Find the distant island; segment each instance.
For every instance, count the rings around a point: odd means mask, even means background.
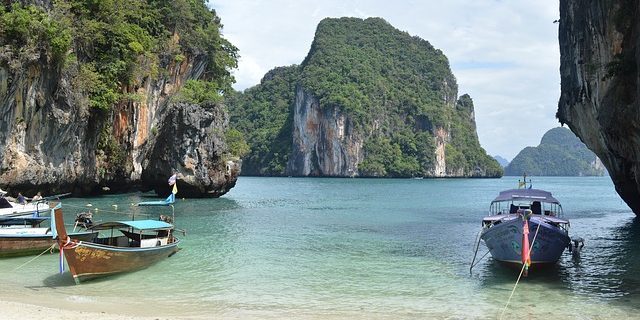
[[[542,138],[540,144],[536,147],[527,147],[518,153],[518,154],[505,168],[505,175],[512,176],[519,176],[525,173],[529,175],[544,176],[601,176],[606,173],[603,165],[593,152],[588,149],[577,137],[573,132],[566,128],[560,127],[556,127],[546,132]]]
[[[397,29],[381,18],[326,18],[319,23],[310,51],[301,64],[275,68],[266,74],[260,84],[230,97],[227,102],[231,117],[229,125],[242,133],[249,145],[250,151],[243,159],[242,175],[279,176],[394,177],[500,177],[503,171],[499,164],[481,147],[477,137],[473,100],[468,94],[458,95],[458,87],[446,56],[427,41]]]
[[[492,157],[504,168],[509,164],[509,161],[501,156],[500,155],[496,155]]]

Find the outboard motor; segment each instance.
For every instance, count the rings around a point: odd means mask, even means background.
[[[160,215],[159,220],[167,223],[172,224],[173,222],[173,218],[170,216],[164,215]]]
[[[76,215],[75,224],[76,226],[80,226],[82,228],[86,229],[90,228],[93,224],[92,217],[92,213],[90,212],[81,212]]]

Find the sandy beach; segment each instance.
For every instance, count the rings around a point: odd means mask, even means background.
[[[51,319],[52,320],[63,319],[67,320],[84,319],[102,319],[125,320],[133,320],[168,319],[170,318],[150,317],[127,316],[104,312],[87,312],[45,307],[22,303],[6,301],[0,301],[0,320],[11,320],[15,319],[28,320]]]

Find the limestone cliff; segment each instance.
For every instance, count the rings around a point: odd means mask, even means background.
[[[608,171],[620,196],[636,214],[640,214],[640,22],[640,2],[628,0],[600,1],[583,1],[561,0],[559,36],[561,59],[561,96],[557,115],[560,121],[569,125],[570,129],[598,156]]]
[[[7,64],[0,64],[0,112],[2,119],[0,126],[0,148],[5,151],[0,155],[0,179],[3,188],[28,194],[40,191],[47,193],[73,192],[78,195],[93,193],[106,187],[113,191],[125,191],[136,185],[152,187],[160,191],[158,180],[165,181],[174,169],[181,174],[181,196],[218,196],[227,192],[235,183],[240,163],[228,164],[221,160],[226,150],[223,134],[228,124],[226,120],[213,122],[202,107],[188,105],[190,118],[173,118],[174,112],[167,112],[179,107],[167,104],[167,100],[187,79],[200,77],[205,60],[197,57],[167,67],[169,76],[156,81],[149,80],[135,92],[142,97],[141,101],[119,104],[104,119],[91,113],[83,99],[71,86],[73,80],[65,70],[56,70],[40,59],[24,62],[19,70],[11,70]],[[183,133],[179,139],[158,139],[153,132],[166,132],[168,113],[173,123],[182,119]],[[106,139],[117,143],[118,155],[108,158],[101,152],[95,153],[101,133],[105,130]],[[175,160],[167,162],[170,166],[156,166],[157,159],[170,157]],[[196,116],[203,116],[204,125],[195,120]],[[211,107],[221,114],[222,106]],[[198,136],[201,132],[209,137]],[[217,115],[225,119],[226,115]],[[193,157],[192,152],[199,156]]]
[[[294,109],[292,154],[289,159],[286,170],[286,175],[301,176],[355,176],[357,172],[357,164],[361,162],[363,158],[362,150],[364,138],[353,130],[353,125],[348,117],[336,107],[332,108],[321,108],[318,99],[301,87],[297,87],[294,103]]]
[[[223,138],[229,121],[221,104],[203,106],[176,103],[171,99],[183,88],[187,80],[211,77],[212,69],[221,68],[224,74],[226,66],[212,66],[211,56],[215,48],[208,51],[182,42],[178,28],[172,26],[173,34],[159,29],[165,21],[162,12],[172,3],[155,4],[139,3],[131,7],[122,6],[100,7],[78,2],[75,7],[58,6],[55,2],[26,1],[24,5],[14,5],[0,16],[0,49],[0,147],[0,186],[14,193],[20,191],[28,195],[40,191],[46,194],[72,192],[76,195],[144,189],[156,189],[160,194],[169,190],[165,180],[174,172],[180,173],[181,197],[221,196],[234,186],[240,165],[232,160]],[[148,25],[136,25],[135,15],[147,16],[151,30],[144,29]],[[202,17],[216,17],[202,3],[202,8],[192,7],[188,10],[203,10]],[[96,29],[87,33],[71,23],[93,25]],[[26,26],[15,23],[16,17],[29,22]],[[165,188],[160,188],[160,180],[164,181]],[[111,42],[101,47],[106,38]],[[209,35],[203,31],[197,37]],[[121,32],[129,37],[119,38]]]
[[[204,107],[197,105],[177,104],[171,106],[164,112],[159,124],[157,134],[153,139],[155,143],[151,144],[142,164],[142,181],[151,186],[160,194],[168,194],[167,177],[165,173],[175,171],[180,179],[179,188],[180,194],[195,197],[217,197],[224,194],[234,187],[240,170],[240,162],[225,156],[227,148],[224,138],[220,131],[228,126],[228,118],[224,109],[219,106],[208,106]]]

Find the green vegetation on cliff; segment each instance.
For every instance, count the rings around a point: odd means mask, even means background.
[[[208,8],[204,0],[56,0],[44,1],[45,7],[31,4],[42,1],[8,1],[0,6],[0,67],[15,75],[26,74],[32,65],[47,71],[53,81],[67,81],[74,97],[70,104],[79,111],[90,110],[92,117],[92,126],[97,134],[96,154],[99,172],[104,176],[125,175],[131,158],[126,156],[128,150],[126,141],[118,141],[113,134],[114,129],[111,120],[115,106],[130,106],[135,102],[141,102],[140,89],[149,89],[149,84],[162,82],[176,76],[169,71],[191,65],[198,70],[186,75],[187,81],[174,101],[198,104],[220,103],[225,92],[229,92],[234,79],[229,70],[237,66],[237,48],[221,36],[222,24],[215,11]],[[236,152],[247,152],[240,143],[234,144]],[[182,83],[174,83],[172,89],[180,89]],[[232,133],[231,138],[243,137]],[[62,79],[54,78],[61,75]]]
[[[301,85],[318,97],[321,105],[329,106],[336,105],[341,107],[355,122],[357,126],[368,127],[378,114],[392,115],[398,118],[383,123],[382,131],[388,131],[400,127],[415,125],[416,119],[428,119],[432,126],[443,126],[448,122],[446,105],[448,97],[455,99],[457,88],[456,80],[450,70],[446,56],[427,41],[398,30],[382,19],[378,18],[370,18],[365,20],[354,18],[342,18],[338,19],[324,19],[318,26],[311,49],[302,66]],[[402,115],[408,115],[410,119],[400,119]]]
[[[445,149],[447,172],[459,175],[457,172],[462,171],[468,176],[489,176],[493,177],[503,175],[503,170],[499,163],[492,157],[486,154],[485,150],[481,147],[478,139],[475,122],[474,107],[472,99],[468,94],[464,94],[457,101],[456,106],[451,118],[451,142]]]
[[[207,8],[204,0],[105,0],[101,1],[59,0],[52,2],[51,7],[46,9],[32,5],[24,6],[18,3],[10,5],[0,5],[0,43],[10,45],[0,49],[0,61],[18,67],[20,62],[35,57],[46,58],[47,63],[64,67],[66,72],[72,74],[74,85],[89,98],[89,105],[98,110],[108,110],[115,104],[135,99],[135,91],[149,78],[156,79],[163,76],[166,67],[183,61],[188,56],[205,56],[207,64],[202,77],[208,84],[199,84],[219,95],[230,90],[234,80],[229,70],[237,66],[237,49],[220,35],[221,22],[216,12]]]
[[[481,148],[477,138],[471,98],[465,94],[456,105],[457,84],[444,54],[426,41],[397,30],[381,18],[358,19],[354,18],[328,19],[320,21],[310,52],[300,66],[277,68],[269,72],[260,84],[241,93],[228,102],[233,126],[243,132],[248,139],[251,150],[244,163],[243,174],[274,175],[285,175],[288,157],[291,153],[293,118],[296,87],[305,90],[317,98],[321,108],[335,108],[349,118],[349,124],[356,133],[364,137],[364,159],[358,166],[359,175],[400,177],[419,176],[435,176],[436,131],[441,128],[446,134],[447,175],[462,176],[501,176],[502,168]]]
[[[509,164],[505,169],[505,175],[519,176],[523,174],[541,176],[600,176],[604,174],[604,169],[602,165],[596,166],[596,156],[567,128],[560,127],[552,129],[545,133],[541,140],[540,145],[536,147],[527,147],[520,152]]]
[[[230,121],[233,127],[242,131],[250,146],[250,152],[243,160],[243,173],[258,175],[283,175],[291,148],[291,130],[293,110],[291,109],[295,94],[295,86],[299,77],[299,66],[293,66],[276,68],[268,72],[263,78],[260,85],[248,89],[243,93],[232,94],[226,101],[231,115]]]

